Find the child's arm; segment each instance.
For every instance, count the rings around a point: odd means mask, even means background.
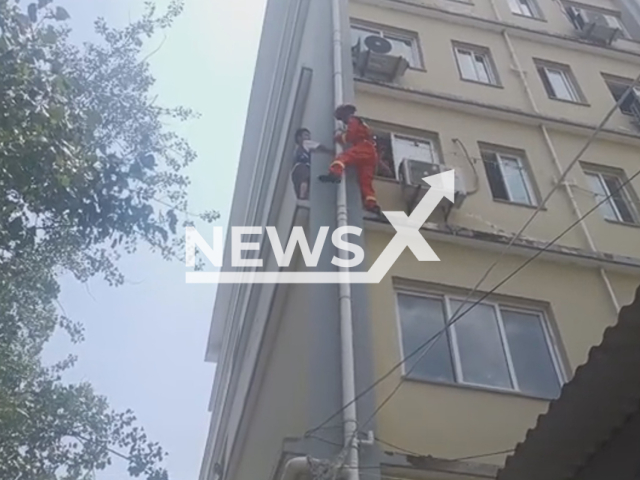
[[[306,141],[305,142],[305,147],[310,151],[317,151],[322,153],[333,154],[334,150],[331,149],[318,142],[309,140],[308,140]]]

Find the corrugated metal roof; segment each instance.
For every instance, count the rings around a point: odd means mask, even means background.
[[[606,329],[601,344],[591,348],[587,362],[577,369],[573,378],[563,386],[560,397],[550,403],[547,413],[540,415],[535,426],[527,432],[525,440],[517,445],[513,454],[507,458],[504,468],[498,472],[497,480],[567,480],[608,440],[615,429],[623,425],[629,415],[637,411],[640,400],[640,288],[638,288],[633,304],[621,308],[617,324]]]

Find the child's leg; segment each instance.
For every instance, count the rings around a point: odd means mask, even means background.
[[[300,188],[299,199],[303,200],[307,200],[308,198],[308,183],[305,181],[300,184]]]

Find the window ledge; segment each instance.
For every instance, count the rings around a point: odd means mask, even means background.
[[[533,16],[529,16],[518,13],[512,12],[512,16],[513,15],[520,18],[524,18],[529,20],[533,20],[545,23],[547,23],[547,21],[545,18],[541,17]]]
[[[573,105],[584,107],[588,107],[592,106],[589,103],[581,101],[578,102],[549,96],[548,98],[554,101],[556,101]]]
[[[539,207],[536,205],[528,204],[524,203],[511,201],[507,200],[493,198],[493,201],[497,203],[514,206],[523,207],[536,210]],[[545,211],[548,209],[545,207],[540,208],[541,211]]]
[[[454,3],[457,3],[467,5],[472,6],[475,4],[471,1],[463,0],[447,0]]]
[[[640,228],[640,224],[634,223],[625,222],[623,221],[613,220],[605,218],[605,221],[612,224],[616,225],[629,227],[636,228]]]
[[[460,77],[460,80],[466,82],[484,86],[486,86],[501,89],[505,89],[503,88],[505,87],[500,84],[487,83],[475,80],[469,79],[463,78],[465,77]]]
[[[466,390],[470,390],[488,393],[494,393],[525,399],[549,402],[556,399],[552,398],[527,394],[521,392],[493,387],[476,385],[461,383],[455,383],[437,380],[430,380],[409,376],[402,374],[402,380],[414,383],[425,384],[429,384]]]

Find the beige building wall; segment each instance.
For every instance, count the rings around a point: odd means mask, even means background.
[[[527,429],[533,426],[538,415],[546,410],[548,402],[512,393],[497,392],[485,389],[406,380],[393,398],[378,414],[378,436],[386,441],[408,450],[449,459],[509,449],[522,440]],[[500,289],[493,298],[521,304],[543,306],[556,336],[557,347],[564,360],[566,375],[570,377],[575,368],[586,361],[590,347],[600,342],[604,329],[615,323],[616,313],[596,270],[537,260]],[[376,374],[381,377],[402,359],[401,344],[393,280],[423,282],[425,292],[434,291],[430,284],[437,284],[446,290],[465,292],[472,287],[496,257],[483,252],[439,242],[429,242],[442,262],[427,265],[417,262],[410,252],[405,251],[382,283],[371,287],[370,308],[372,312]],[[519,266],[523,257],[506,256],[480,290],[482,294]],[[613,275],[615,290],[622,304],[630,303],[639,279],[621,275]],[[391,239],[391,234],[369,231],[367,235],[368,258],[376,258]],[[375,390],[377,402],[382,402],[402,378],[402,370],[398,370]],[[501,463],[505,457],[497,456],[480,460],[486,463]]]
[[[303,435],[306,423],[307,387],[308,373],[306,340],[308,336],[304,328],[305,323],[300,321],[300,316],[305,314],[308,307],[308,285],[290,285],[277,328],[275,341],[272,345],[271,354],[264,360],[266,364],[265,373],[254,381],[259,383],[256,406],[252,412],[242,420],[249,429],[244,445],[238,445],[239,461],[235,475],[228,476],[226,480],[251,480],[268,479],[279,459],[283,449],[282,438]]]

